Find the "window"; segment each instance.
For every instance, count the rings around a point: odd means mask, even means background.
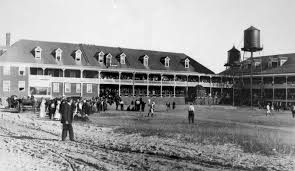
[[[146,54],[144,57],[144,61],[143,62],[144,66],[148,67],[148,58],[149,58]]]
[[[100,62],[104,62],[104,53],[101,51],[98,56],[98,61]]]
[[[288,58],[287,57],[285,58],[280,59],[280,66],[281,66],[286,62]]]
[[[82,84],[78,83],[76,85],[76,93],[81,93],[81,85]]]
[[[3,92],[10,92],[10,81],[8,80],[3,80]]]
[[[3,66],[3,75],[10,75],[10,66]]]
[[[20,76],[24,76],[25,74],[25,67],[19,67],[19,74]]]
[[[41,59],[41,56],[42,50],[39,46],[35,48],[35,58],[37,59]]]
[[[256,68],[262,67],[261,66],[261,62],[259,61],[257,61],[254,63],[255,67]]]
[[[92,93],[92,84],[87,84],[87,91],[85,92],[89,93]]]
[[[185,59],[185,68],[189,68],[189,64],[190,60],[188,59],[189,58]]]
[[[18,86],[19,92],[24,92],[25,90],[25,81],[18,81]]]
[[[80,62],[81,61],[81,57],[82,53],[81,50],[77,50],[75,53],[75,60],[76,62]]]
[[[70,93],[71,91],[71,83],[65,83],[65,93]]]
[[[165,58],[165,67],[169,67],[170,59],[168,56]]]
[[[55,55],[56,59],[56,61],[59,62],[61,61],[62,55],[62,51],[59,47],[55,52],[56,57]]]
[[[59,93],[59,83],[53,83],[53,92],[58,93]]]
[[[125,60],[126,56],[123,52],[120,56],[120,62],[121,64],[125,64]]]

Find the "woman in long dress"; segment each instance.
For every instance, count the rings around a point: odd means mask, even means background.
[[[40,118],[44,118],[46,115],[46,108],[45,101],[46,103],[45,99],[42,99],[41,101],[40,108],[40,112],[39,116]]]
[[[61,101],[59,100],[57,101],[56,110],[54,116],[54,120],[60,120],[61,119],[60,108]]]

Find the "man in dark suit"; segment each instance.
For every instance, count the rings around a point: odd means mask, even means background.
[[[62,117],[61,120],[62,125],[63,123],[62,137],[62,141],[64,141],[65,140],[67,136],[67,132],[69,131],[69,136],[71,141],[74,141],[74,136],[72,124],[73,117],[73,113],[72,100],[70,99],[69,98],[66,102],[62,103],[61,112]]]

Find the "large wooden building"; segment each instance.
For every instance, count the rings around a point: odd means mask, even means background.
[[[117,47],[109,47],[92,45],[28,40],[19,40],[10,46],[6,46],[1,52],[0,61],[0,97],[4,98],[11,95],[24,96],[34,95],[36,97],[81,96],[87,98],[101,95],[107,91],[116,91],[120,96],[133,97],[139,96],[148,97],[183,98],[190,95],[191,90],[200,85],[206,88],[208,94],[217,94],[219,95],[232,92],[232,76],[215,75],[211,70],[205,67],[192,58],[182,53],[176,53],[147,50],[132,49]]]
[[[251,78],[251,69],[252,71],[252,95],[253,105],[258,105],[258,103],[262,103],[269,102],[278,103],[282,106],[289,106],[290,104],[295,102],[295,56],[294,52],[289,54],[280,54],[274,55],[260,56],[254,57],[251,61],[251,57],[240,62],[236,63],[235,67],[230,66],[224,71],[219,74],[224,75],[231,75],[235,76],[235,80],[236,96],[236,100],[240,100],[239,104],[244,105],[242,104],[249,105],[251,100],[250,98]]]

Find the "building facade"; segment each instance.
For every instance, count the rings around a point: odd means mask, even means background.
[[[252,95],[253,105],[261,105],[270,102],[285,107],[289,106],[295,102],[295,56],[294,52],[289,54],[283,54],[263,56],[254,57],[252,60],[249,58],[240,62],[236,67],[230,67],[221,73],[219,74],[226,75],[235,75],[235,88],[239,90],[236,94],[236,100],[240,100],[240,105],[250,105],[250,100],[251,77],[252,79]],[[251,74],[251,69],[252,71],[252,77]]]
[[[207,68],[188,56],[182,53],[163,52],[155,51],[91,45],[27,40],[19,40],[5,50],[0,57],[0,97],[5,98],[12,95],[16,95],[20,97],[27,96],[44,97],[48,98],[66,96],[80,96],[89,98],[102,95],[110,91],[114,91],[121,96],[126,97],[137,97],[135,96],[161,98],[165,97],[174,98],[183,98],[188,96],[192,96],[193,89],[198,85],[205,87],[208,94],[217,95],[228,94],[232,94],[233,77],[226,75],[217,75]]]

